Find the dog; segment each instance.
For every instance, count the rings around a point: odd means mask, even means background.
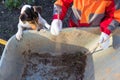
[[[22,8],[20,13],[18,26],[18,30],[16,34],[16,39],[19,40],[22,38],[24,28],[35,30],[47,29],[48,31],[50,28],[50,26],[45,19],[44,20],[40,14],[41,14],[41,6],[34,6],[28,5],[24,5]]]

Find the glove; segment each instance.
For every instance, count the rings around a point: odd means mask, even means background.
[[[59,34],[62,29],[62,21],[58,19],[54,19],[51,24],[51,30],[50,31],[52,35],[59,35]]]
[[[103,32],[102,32],[100,36],[99,44],[100,42],[101,46],[99,46],[103,49],[105,49],[109,47],[110,42],[110,38],[108,37],[111,37],[107,34]]]

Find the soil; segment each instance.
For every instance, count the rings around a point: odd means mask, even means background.
[[[1,2],[0,4],[0,38],[6,40],[7,40],[13,35],[16,33],[17,29],[16,24],[17,26],[18,20],[19,10],[18,9],[10,11],[7,9],[5,7]],[[4,45],[1,45],[0,43],[0,52],[1,54],[4,48]]]
[[[51,54],[47,53],[42,54],[36,53],[30,53],[26,58],[27,63],[24,69],[24,71],[22,75],[22,79],[20,80],[83,80],[84,75],[83,74],[85,69],[86,61],[86,57],[83,53],[79,52],[75,52],[77,53],[63,53],[62,55],[52,56]]]

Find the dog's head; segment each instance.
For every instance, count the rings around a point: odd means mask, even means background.
[[[21,15],[20,13],[19,19],[24,23],[28,22],[29,23],[33,25],[38,22],[38,14],[42,13],[41,12],[41,6],[36,6],[24,5],[21,10]]]

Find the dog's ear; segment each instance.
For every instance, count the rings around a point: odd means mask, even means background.
[[[19,17],[21,21],[25,21],[27,17],[27,15],[23,14],[22,13]]]
[[[39,12],[37,13],[41,14],[42,8],[41,6],[33,6],[34,10],[34,12]]]

